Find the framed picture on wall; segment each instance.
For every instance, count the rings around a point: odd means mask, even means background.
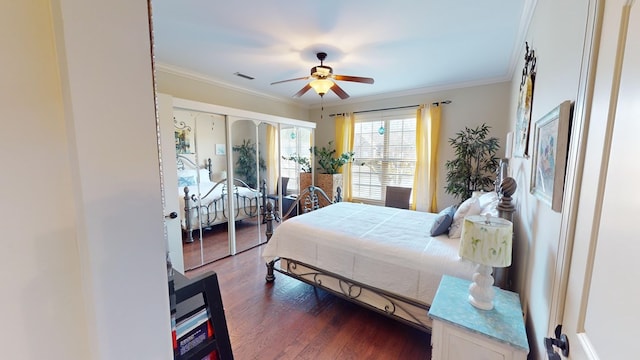
[[[224,144],[216,144],[215,147],[215,154],[218,155],[225,155],[226,153],[226,145]]]
[[[513,155],[517,157],[529,157],[528,149],[529,145],[529,134],[531,118],[534,84],[536,72],[536,59],[534,50],[530,49],[528,43],[526,43],[525,63],[523,69],[517,108],[515,136],[514,143]]]
[[[179,121],[174,117],[173,121],[174,123],[174,137],[176,150],[176,154],[193,154],[193,151],[191,147],[193,140],[192,128],[183,121]]]
[[[550,205],[553,211],[561,212],[562,203],[569,138],[569,131],[573,108],[572,101],[565,101],[535,123],[533,156],[531,176],[531,193],[544,202]]]
[[[189,128],[182,129],[176,129],[174,132],[176,151],[177,154],[192,154],[191,145],[192,140],[191,129]]]

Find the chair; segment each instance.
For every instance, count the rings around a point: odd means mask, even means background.
[[[409,209],[410,197],[411,192],[412,188],[399,187],[393,186],[387,186],[385,196],[385,206],[403,209]]]
[[[289,178],[287,177],[283,177],[281,178],[282,186],[282,191],[278,191],[279,185],[279,181],[276,185],[276,193],[267,195],[267,199],[269,199],[273,201],[274,205],[274,212],[276,219],[276,221],[280,221],[279,209],[279,205],[280,193],[283,198],[287,195],[287,189]],[[286,210],[288,209],[283,209]]]

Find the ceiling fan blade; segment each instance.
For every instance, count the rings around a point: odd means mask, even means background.
[[[374,83],[374,79],[373,78],[363,77],[352,76],[342,75],[332,75],[335,80],[347,81],[365,83],[369,84],[373,84]]]
[[[330,89],[337,95],[342,99],[345,99],[349,97],[349,96],[342,88],[337,85],[339,84],[334,83],[334,84]]]
[[[281,83],[293,81],[302,80],[306,80],[310,78],[310,76],[307,76],[303,77],[291,79],[283,80],[282,81],[272,82],[271,85],[279,84]]]
[[[311,89],[311,86],[308,84],[307,84],[299,91],[295,94],[294,93],[293,97],[299,97],[306,93],[307,91]]]

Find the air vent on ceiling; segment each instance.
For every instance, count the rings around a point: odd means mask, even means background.
[[[239,72],[235,72],[234,75],[250,80],[252,80],[255,78],[248,75],[243,74]]]

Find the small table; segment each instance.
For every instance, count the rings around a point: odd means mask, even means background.
[[[529,347],[525,329],[519,294],[495,287],[494,310],[482,310],[476,308],[468,302],[468,289],[470,281],[444,275],[439,286],[429,311],[429,316],[434,319],[432,335],[432,360],[477,359],[525,360],[529,351]]]

